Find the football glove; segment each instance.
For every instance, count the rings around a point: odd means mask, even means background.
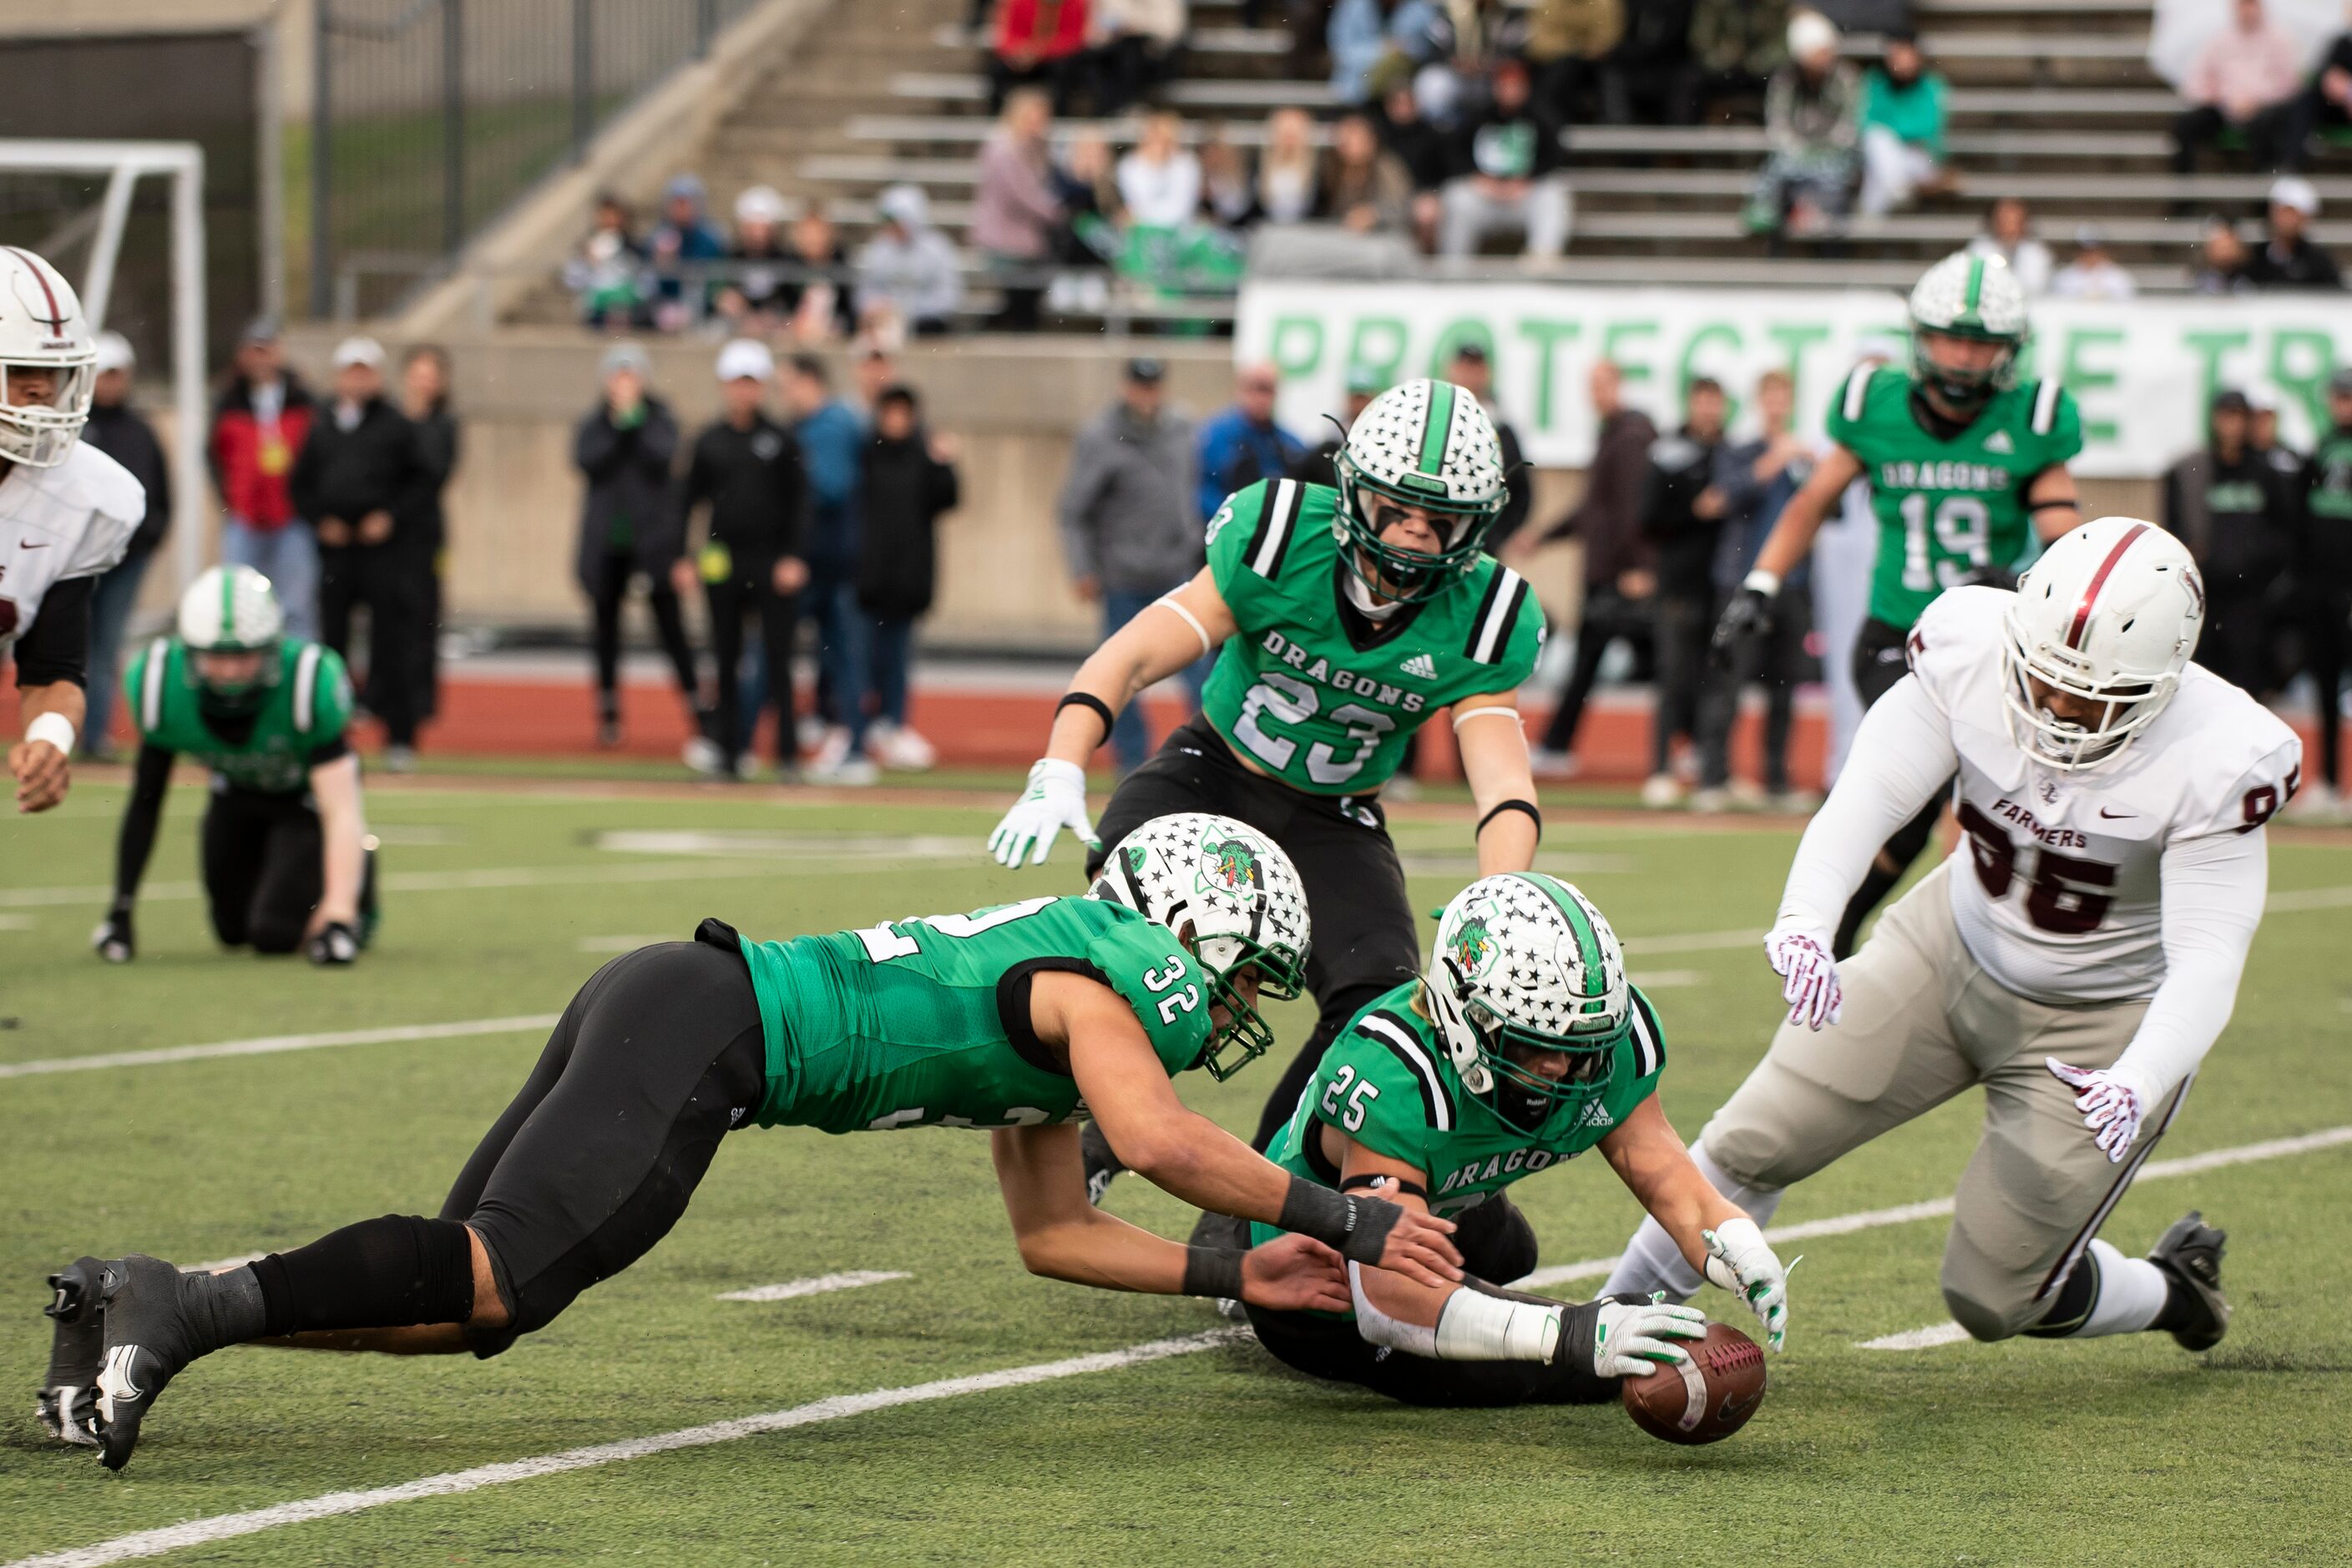
[[[1688,1352],[1674,1341],[1704,1339],[1707,1321],[1699,1310],[1656,1300],[1611,1301],[1600,1305],[1591,1359],[1596,1375],[1606,1378],[1642,1377],[1654,1371],[1658,1363],[1680,1363],[1688,1361]]]
[[[1787,925],[1776,926],[1764,940],[1769,963],[1784,980],[1783,997],[1789,1005],[1788,1021],[1817,1030],[1838,1022],[1842,1012],[1842,987],[1829,941],[1819,933]]]
[[[1973,567],[1962,575],[1955,586],[1984,586],[2008,591],[2015,591],[2020,578],[2016,573],[2001,566],[1989,563]]]
[[[1032,765],[1025,792],[1000,821],[988,840],[988,851],[1002,866],[1044,865],[1055,837],[1067,826],[1091,849],[1100,848],[1086,807],[1085,771],[1077,764],[1045,757]]]
[[[1741,1297],[1765,1329],[1768,1348],[1777,1352],[1784,1346],[1787,1318],[1786,1270],[1753,1220],[1744,1216],[1726,1221],[1721,1227],[1701,1232],[1708,1250],[1704,1271],[1711,1282]]]
[[[91,934],[92,949],[105,961],[113,963],[129,963],[135,955],[135,941],[131,910],[126,909],[110,909]]]
[[[1769,636],[1774,626],[1777,609],[1776,595],[1767,594],[1758,587],[1742,585],[1727,606],[1711,637],[1710,658],[1717,668],[1729,668],[1736,648],[1743,640]]]
[[[310,962],[317,965],[346,965],[354,963],[360,951],[360,941],[354,929],[341,921],[330,921],[310,939],[307,951]]]
[[[2076,1093],[2076,1108],[2082,1112],[2086,1127],[2095,1134],[2095,1145],[2114,1163],[2122,1162],[2135,1140],[2149,1097],[2125,1073],[2115,1068],[2087,1069],[2075,1068],[2052,1058],[2044,1058],[2049,1070]]]

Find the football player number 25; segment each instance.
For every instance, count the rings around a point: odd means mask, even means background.
[[[2097,929],[2111,906],[2116,868],[2105,863],[2062,856],[2042,847],[2036,852],[2025,900],[2027,913],[2036,928],[2059,934],[2083,934]],[[1968,836],[1976,873],[1988,897],[1997,900],[2006,897],[2019,875],[2018,848],[2011,837],[1972,804],[1962,803],[1957,819]]]
[[[1916,593],[1955,586],[1971,569],[1984,566],[1990,562],[1990,512],[1984,501],[1973,495],[1947,495],[1930,510],[1928,495],[1915,491],[1905,498],[1900,510],[1905,525],[1904,589]],[[1931,560],[1930,534],[1945,558],[1939,562]]]
[[[1344,1130],[1351,1133],[1361,1130],[1367,1116],[1366,1100],[1378,1098],[1380,1089],[1369,1080],[1358,1081],[1354,1067],[1343,1065],[1338,1076],[1326,1090],[1321,1101],[1322,1112],[1327,1119],[1337,1118]]]
[[[1255,757],[1277,772],[1287,768],[1297,750],[1297,741],[1268,731],[1263,725],[1267,718],[1290,726],[1313,721],[1320,708],[1317,690],[1305,681],[1279,671],[1265,671],[1246,694],[1234,730],[1235,737]],[[1382,737],[1396,727],[1391,716],[1349,702],[1333,710],[1328,718],[1346,728],[1355,750],[1343,760],[1330,744],[1318,742],[1308,749],[1306,766],[1310,780],[1320,786],[1344,784],[1360,773]]]

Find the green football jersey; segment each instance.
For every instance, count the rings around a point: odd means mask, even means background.
[[[835,1133],[917,1126],[1003,1127],[1064,1122],[1087,1114],[1076,1084],[1034,1037],[1019,977],[1039,970],[1072,971],[1100,979],[1129,1002],[1171,1077],[1198,1062],[1213,1032],[1205,975],[1170,931],[1123,907],[1079,896],[1048,896],[964,914],[910,918],[861,930],[769,943],[740,939],[761,1014],[768,1081],[757,1118],[761,1125],[807,1125]]]
[[[286,638],[279,643],[280,669],[244,741],[233,742],[216,732],[203,715],[186,647],[175,638],[157,637],[134,658],[124,675],[125,694],[144,742],[199,760],[235,787],[268,794],[295,795],[308,791],[311,754],[343,736],[352,708],[351,684],[342,660],[332,649],[302,639]]]
[[[1604,1089],[1581,1106],[1563,1106],[1532,1133],[1507,1121],[1465,1088],[1433,1026],[1414,1005],[1420,980],[1408,982],[1369,1005],[1330,1045],[1290,1121],[1267,1150],[1267,1158],[1300,1177],[1333,1187],[1339,1179],[1320,1147],[1319,1127],[1328,1123],[1376,1153],[1411,1164],[1427,1173],[1431,1211],[1444,1216],[1465,1210],[1527,1176],[1580,1153],[1603,1139],[1655,1089],[1664,1063],[1664,1041],[1654,1011],[1638,988],[1633,989],[1633,1027],[1620,1045]],[[1252,1229],[1252,1245],[1261,1245],[1282,1233],[1258,1223]]]
[[[1344,563],[1332,525],[1339,494],[1330,487],[1283,479],[1260,482],[1230,496],[1208,526],[1207,560],[1215,583],[1238,626],[1221,650],[1202,697],[1202,714],[1233,748],[1272,776],[1304,793],[1331,795],[1371,795],[1396,772],[1410,734],[1435,710],[1465,696],[1515,690],[1532,672],[1545,633],[1542,614],[1523,578],[1487,557],[1427,603],[1399,612],[1362,646],[1353,641],[1339,612]]]
[[[1846,379],[1826,418],[1828,437],[1854,455],[1862,465],[1881,532],[1867,614],[1899,628],[1908,628],[1936,596],[1983,566],[2017,570],[2034,552],[2034,535],[2025,489],[2043,470],[2070,460],[2083,449],[2081,418],[2074,402],[2055,380],[2021,384],[1998,394],[1965,429],[1945,441],[1922,427],[1912,407],[1913,379],[1894,367],[1863,365]]]

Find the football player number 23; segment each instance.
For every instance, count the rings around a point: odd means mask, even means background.
[[[2082,934],[2097,929],[2111,906],[2116,868],[2109,864],[2063,856],[2042,847],[2036,853],[2024,902],[2029,917],[2036,928],[2059,934]],[[2011,837],[1972,804],[1963,803],[1958,810],[1958,820],[1968,836],[1976,873],[1989,898],[2004,898],[2019,877],[2018,848]]]
[[[1268,718],[1286,725],[1305,724],[1318,716],[1320,700],[1315,689],[1305,681],[1277,671],[1267,671],[1247,690],[1234,730],[1235,738],[1258,760],[1277,772],[1288,767],[1297,749],[1297,741],[1268,731],[1263,723]],[[1393,718],[1354,702],[1331,710],[1329,720],[1346,727],[1355,750],[1343,760],[1331,745],[1318,742],[1308,748],[1306,766],[1310,780],[1320,786],[1344,784],[1360,773],[1382,737],[1396,727]]]

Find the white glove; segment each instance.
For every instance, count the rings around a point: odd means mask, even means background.
[[[1742,1297],[1764,1328],[1769,1348],[1777,1352],[1784,1346],[1787,1314],[1786,1270],[1753,1220],[1744,1216],[1727,1221],[1718,1228],[1701,1232],[1709,1251],[1704,1269],[1710,1282]]]
[[[1628,1304],[1604,1302],[1600,1309],[1593,1347],[1593,1366],[1596,1375],[1613,1378],[1646,1376],[1660,1363],[1687,1363],[1689,1353],[1672,1341],[1703,1339],[1707,1322],[1702,1311],[1686,1306],[1643,1301]]]
[[[2045,1058],[2045,1065],[2059,1079],[2076,1092],[2076,1104],[2087,1127],[2095,1134],[2095,1144],[2115,1163],[2122,1161],[2134,1142],[2147,1106],[2148,1095],[2126,1074],[2115,1068],[2087,1069],[2075,1068],[2052,1058]]]
[[[1784,999],[1789,1005],[1788,1021],[1817,1030],[1839,1021],[1843,997],[1834,959],[1831,955],[1829,941],[1816,932],[1790,926],[1776,926],[1764,940],[1769,961],[1775,972],[1784,977]]]
[[[1067,826],[1091,848],[1099,848],[1086,806],[1085,770],[1076,764],[1045,757],[1032,765],[1025,792],[1000,821],[988,840],[988,851],[1003,867],[1019,867],[1026,857],[1028,865],[1043,865],[1060,830]]]

